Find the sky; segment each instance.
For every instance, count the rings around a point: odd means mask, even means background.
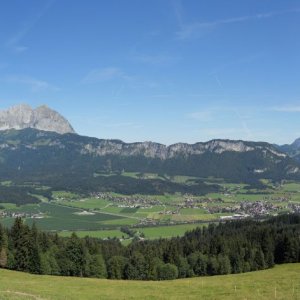
[[[15,104],[26,103],[34,107],[45,104],[63,114],[79,134],[101,138],[120,139],[127,142],[142,141],[152,141],[168,144],[179,142],[194,143],[218,138],[263,141],[280,144],[290,143],[300,136],[300,0],[141,0],[11,0],[0,2],[0,109],[5,109]]]

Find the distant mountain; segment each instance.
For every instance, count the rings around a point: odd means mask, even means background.
[[[276,147],[278,150],[283,152],[287,154],[291,157],[300,162],[300,138],[297,138],[292,144],[288,145],[288,144],[280,146],[276,146]]]
[[[292,144],[292,147],[295,148],[300,149],[300,138],[296,139]]]
[[[298,163],[272,145],[265,143],[225,140],[213,140],[205,143],[187,144],[181,143],[168,146],[151,142],[137,143],[125,143],[119,140],[105,140],[70,134],[60,134],[32,129],[10,130],[0,132],[0,179],[15,179],[25,181],[37,181],[47,185],[55,184],[64,187],[84,186],[88,189],[100,188],[104,184],[109,184],[108,180],[117,182],[120,178],[100,176],[103,172],[120,174],[124,171],[146,173],[146,172],[170,175],[185,175],[201,177],[213,177],[242,182],[247,182],[263,178],[277,180],[291,178],[300,178],[300,167]],[[119,182],[118,186],[124,189],[129,182]],[[161,182],[152,182],[157,187]]]
[[[29,105],[23,104],[11,107],[7,110],[0,111],[0,130],[33,128],[35,129],[55,132],[60,134],[69,133],[75,133],[75,131],[67,120],[57,112],[51,109],[45,105],[32,109]]]

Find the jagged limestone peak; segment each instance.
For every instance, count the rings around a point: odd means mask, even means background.
[[[18,130],[28,128],[32,128],[40,130],[47,131],[56,132],[60,134],[69,133],[75,133],[75,132],[71,125],[64,117],[54,110],[45,105],[40,106],[35,109],[26,104],[18,104],[6,110],[0,111],[0,130],[16,129]]]

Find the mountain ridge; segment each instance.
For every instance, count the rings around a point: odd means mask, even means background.
[[[118,140],[109,140],[93,138],[70,133],[61,135],[56,133],[27,128],[22,130],[9,130],[0,132],[0,174],[3,178],[9,174],[19,177],[37,176],[58,177],[64,174],[70,174],[74,177],[78,177],[78,181],[82,182],[81,177],[93,179],[92,174],[99,172],[120,172],[124,171],[205,177],[211,176],[233,180],[247,180],[265,178],[277,180],[300,176],[300,165],[286,154],[282,152],[272,145],[264,142],[249,142],[225,140],[213,140],[205,143],[187,144],[176,144],[168,146],[151,142],[139,143],[128,143]]]
[[[93,174],[104,172],[120,174],[124,171],[132,172],[190,176],[223,178],[227,180],[242,181],[257,180],[263,178],[278,180],[294,178],[300,178],[300,163],[289,156],[289,152],[278,146],[263,142],[222,139],[217,139],[192,144],[184,143],[176,143],[169,146],[153,142],[142,142],[128,143],[114,139],[100,139],[76,134],[68,121],[56,112],[45,106],[38,107],[34,111],[27,104],[11,108],[8,114],[17,114],[10,125],[16,124],[16,128],[0,131],[0,177],[4,179],[15,178],[22,180],[55,180],[59,185],[59,181],[72,180],[68,184],[83,184],[84,179],[89,187],[92,181],[95,187],[98,183]],[[35,123],[35,114],[39,116],[39,122]],[[1,116],[7,114],[2,112],[0,116],[0,129],[1,127]],[[57,125],[55,119],[59,120]]]

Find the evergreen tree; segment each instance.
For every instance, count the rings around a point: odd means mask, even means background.
[[[218,274],[223,275],[232,273],[231,272],[231,266],[229,258],[227,255],[219,254],[217,260],[219,265]]]
[[[14,255],[14,269],[22,271],[28,271],[30,270],[29,265],[29,256],[30,238],[29,240],[30,232],[28,226],[24,225],[22,219],[20,218],[16,218],[16,219],[13,226],[11,230],[11,235],[13,243],[14,249],[13,253]]]
[[[41,260],[38,242],[38,232],[35,223],[33,223],[30,234],[29,239],[30,243],[29,244],[29,272],[39,274],[42,272],[41,267]]]
[[[266,265],[263,252],[262,252],[261,248],[258,248],[255,253],[254,262],[255,267],[256,265],[256,270],[261,270],[266,268]]]
[[[179,257],[179,259],[177,263],[178,273],[178,277],[180,278],[184,278],[191,277],[194,273],[191,268],[188,262],[187,258],[181,257]]]
[[[65,252],[66,256],[67,261],[68,259],[69,265],[69,274],[72,276],[78,276],[82,277],[83,276],[86,262],[86,250],[83,245],[83,241],[77,237],[77,236],[74,232],[71,237],[67,243]]]
[[[163,264],[158,266],[158,280],[170,280],[178,278],[178,270],[176,266],[176,265],[168,263],[167,264]]]
[[[208,262],[208,258],[200,252],[196,252],[189,255],[188,260],[189,264],[195,275],[199,276],[203,276],[208,274],[207,272]]]
[[[7,266],[8,260],[8,238],[6,232],[0,223],[0,266],[1,268],[5,268]]]
[[[113,256],[108,260],[107,267],[108,278],[111,279],[122,279],[124,278],[124,274],[125,266],[127,265],[128,261],[125,257],[119,256]]]
[[[98,254],[94,254],[96,255],[91,255],[89,261],[89,277],[106,278],[107,276],[107,272],[105,263],[103,258],[102,255]]]

